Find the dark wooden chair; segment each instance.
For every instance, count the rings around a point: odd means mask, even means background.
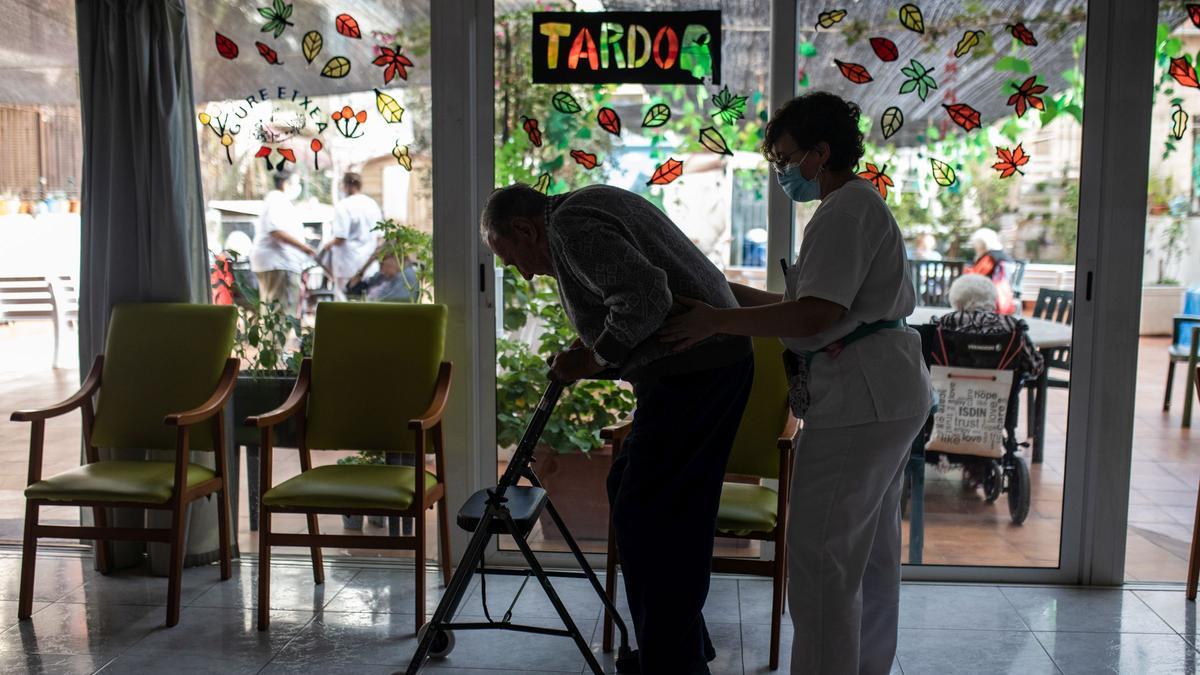
[[[236,385],[239,360],[231,357],[237,314],[232,306],[173,304],[128,304],[113,308],[104,355],[98,356],[79,391],[63,402],[45,409],[15,411],[10,419],[32,424],[18,617],[26,620],[31,614],[38,538],[95,539],[98,567],[103,575],[109,571],[107,540],[170,543],[166,626],[175,626],[179,619],[187,505],[217,492],[221,580],[231,578],[230,518],[226,482],[226,454],[224,444],[224,408]],[[83,416],[85,463],[79,467],[44,479],[41,474],[46,420],[79,409]],[[170,511],[172,524],[167,528],[109,528],[105,509],[121,507]],[[39,524],[39,508],[46,505],[92,508],[95,526],[55,526]],[[175,450],[174,461],[99,460],[97,448]],[[216,470],[188,461],[191,450],[214,451]],[[99,392],[99,406],[92,401]]]
[[[960,261],[909,260],[910,276],[916,292],[918,306],[949,307],[949,290],[953,281],[962,275],[966,262]]]
[[[1185,390],[1184,414],[1183,415],[1182,428],[1190,428],[1193,395],[1194,373],[1197,366],[1197,357],[1198,349],[1197,340],[1200,327],[1200,315],[1178,314],[1173,319],[1172,341],[1168,348],[1168,368],[1163,407],[1163,412],[1170,411],[1174,374],[1176,363],[1188,362],[1188,385]],[[1189,343],[1185,345],[1182,340],[1185,335],[1189,337]]]
[[[1045,420],[1045,401],[1048,388],[1070,389],[1069,375],[1071,364],[1071,348],[1067,346],[1040,350],[1044,359],[1044,368],[1040,376],[1026,383],[1027,413],[1027,432],[1033,443],[1032,455],[1034,463],[1040,463],[1042,457]],[[1074,292],[1069,290],[1053,290],[1042,288],[1039,293],[1030,317],[1068,325],[1072,325],[1073,315]],[[1051,369],[1064,371],[1068,377],[1052,377]]]
[[[786,377],[780,363],[781,346],[776,339],[755,338],[755,373],[751,393],[730,455],[717,518],[717,538],[770,542],[774,544],[773,560],[763,560],[740,557],[714,557],[712,568],[714,572],[771,577],[773,581],[772,617],[769,662],[771,670],[777,669],[786,589],[786,537],[791,465],[799,422],[788,410]],[[607,557],[606,592],[615,605],[617,566],[620,558],[610,524]],[[621,453],[621,445],[631,429],[631,421],[603,430],[601,435],[611,443],[614,457]],[[613,618],[606,613],[604,619],[603,650],[611,651],[613,644]],[[762,479],[776,479],[779,487],[775,489],[761,484]]]

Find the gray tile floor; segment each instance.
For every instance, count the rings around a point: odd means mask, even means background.
[[[216,567],[187,570],[183,589],[185,604],[178,627],[163,628],[166,580],[129,574],[103,577],[91,571],[91,559],[45,553],[39,559],[34,614],[30,622],[16,622],[19,559],[14,552],[0,552],[0,673],[180,673],[382,675],[405,667],[414,647],[412,571],[329,563],[324,587],[313,586],[310,569],[301,561],[277,561],[273,568],[271,630],[261,634],[254,628],[255,572],[249,564],[236,565],[234,579],[220,583]],[[1167,586],[1114,590],[978,585],[906,584],[902,592],[899,649],[894,672],[909,675],[968,673],[1154,673],[1196,673],[1200,627],[1195,604],[1186,602],[1181,588]],[[720,656],[711,667],[715,674],[767,673],[770,582],[758,579],[716,577],[705,613]],[[421,672],[442,675],[581,673],[585,662],[566,638],[495,632],[460,634],[453,654]],[[600,653],[600,602],[580,581],[556,581],[574,617],[611,673],[611,657]],[[529,623],[558,626],[557,616],[536,585],[529,586],[515,607],[515,617]],[[487,585],[493,615],[507,607],[518,580],[494,576]],[[459,616],[483,620],[477,581]],[[429,609],[437,603],[439,579],[431,573]],[[785,628],[781,672],[786,673],[790,629]]]

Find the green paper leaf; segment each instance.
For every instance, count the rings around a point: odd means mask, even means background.
[[[1027,74],[1032,72],[1029,62],[1025,60],[1010,56],[1006,56],[997,60],[994,66],[994,70],[1002,72],[1014,72]]]
[[[663,126],[669,119],[671,115],[670,108],[664,104],[661,103],[651,106],[645,115],[642,122],[642,127],[651,128]]]

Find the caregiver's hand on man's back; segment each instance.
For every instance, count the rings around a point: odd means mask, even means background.
[[[564,383],[569,384],[599,373],[604,369],[595,359],[590,349],[582,346],[571,346],[573,347],[559,353],[552,358],[550,364],[552,377]]]

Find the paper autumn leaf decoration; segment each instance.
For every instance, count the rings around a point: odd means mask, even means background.
[[[542,147],[542,135],[539,126],[538,120],[522,116],[522,126],[527,134],[530,141],[535,147]]]
[[[702,146],[713,153],[725,155],[732,155],[724,138],[716,128],[712,127],[706,127],[699,132],[699,141]]]
[[[829,28],[843,20],[846,16],[848,12],[838,9],[822,12],[818,15],[817,27],[822,28]]]
[[[1008,97],[1007,105],[1014,105],[1017,117],[1022,117],[1028,107],[1044,111],[1044,102],[1038,94],[1044,93],[1048,87],[1044,85],[1036,84],[1037,76],[1035,75],[1028,78],[1020,85],[1012,85],[1017,92]]]
[[[309,31],[304,36],[302,42],[302,51],[305,59],[310,64],[314,61],[321,51],[323,46],[323,37],[318,31]]]
[[[1197,79],[1197,75],[1196,71],[1186,57],[1171,58],[1168,73],[1178,83],[1183,86],[1196,88],[1200,88],[1200,83]]]
[[[321,76],[333,79],[342,78],[349,74],[351,67],[351,62],[345,57],[341,56],[337,56],[330,59],[322,69]]]
[[[924,33],[924,28],[923,17],[920,9],[915,5],[910,3],[902,6],[899,11],[899,20],[904,27],[918,33]]]
[[[383,46],[379,47],[380,55],[374,59],[373,64],[385,68],[384,72],[385,84],[390,83],[397,75],[403,80],[407,80],[407,68],[415,65],[409,58],[401,53],[401,47],[397,44],[395,49]]]
[[[271,48],[267,45],[261,42],[255,42],[255,46],[262,57],[267,63],[274,65],[282,65],[282,61],[279,61],[276,51]]]
[[[274,38],[279,38],[287,26],[294,26],[288,20],[292,14],[294,7],[290,4],[286,4],[281,0],[274,0],[271,7],[258,8],[258,13],[267,20],[259,32],[273,32]]]
[[[872,81],[872,77],[865,67],[859,64],[843,62],[835,59],[835,63],[845,78],[856,84],[862,84]]]
[[[891,106],[885,110],[881,118],[881,127],[885,139],[889,138],[897,132],[903,126],[904,118],[902,110],[895,106]]]
[[[980,112],[969,105],[965,104],[955,104],[951,105],[943,105],[949,115],[954,122],[968,132],[979,127],[981,123]]]
[[[1171,136],[1176,140],[1182,140],[1187,127],[1189,118],[1188,114],[1181,108],[1179,104],[1175,104],[1174,111],[1172,114],[1172,123]]]
[[[888,193],[888,187],[893,187],[894,183],[890,177],[886,175],[886,165],[882,168],[877,168],[873,163],[866,163],[866,170],[858,173],[858,176],[871,182],[880,193],[883,198],[886,198]]]
[[[949,164],[930,157],[930,161],[934,179],[939,186],[948,187],[954,184],[957,179],[955,170]]]
[[[1016,23],[1018,24],[1006,26],[1010,31],[1013,37],[1025,44],[1029,46],[1037,46],[1038,43],[1033,33],[1022,23]]]
[[[396,160],[398,164],[408,171],[412,171],[412,163],[408,146],[403,146],[397,140],[391,153]]]
[[[659,103],[651,106],[645,115],[642,122],[642,127],[651,128],[663,126],[671,117],[671,110],[667,105]]]
[[[1188,3],[1186,6],[1187,13],[1194,26],[1200,29],[1200,4]]]
[[[581,111],[581,107],[573,96],[569,92],[563,91],[559,91],[554,94],[551,101],[552,105],[558,112],[566,114],[573,114]]]
[[[314,160],[314,170],[319,170],[319,154],[323,148],[322,142],[319,139],[313,138],[310,144],[310,150],[312,151]]]
[[[681,175],[683,163],[673,158],[669,158],[655,169],[647,185],[665,185],[671,183]]]
[[[957,44],[954,53],[955,57],[960,58],[968,53],[971,49],[977,45],[985,34],[983,30],[969,30],[964,32],[963,36]]]
[[[385,121],[389,123],[399,123],[401,122],[404,109],[394,98],[387,94],[375,88],[377,109]]]
[[[239,53],[238,45],[229,38],[215,31],[215,39],[216,49],[221,57],[231,60],[236,59]]]
[[[930,90],[937,88],[937,83],[929,74],[935,69],[931,68],[926,69],[923,65],[914,59],[912,59],[909,66],[902,68],[901,72],[911,78],[904,81],[899,91],[900,94],[910,93],[915,90],[921,100],[925,100]]]
[[[361,38],[361,33],[359,25],[356,19],[349,14],[344,13],[338,15],[335,19],[335,27],[338,33],[349,38],[357,39]]]
[[[1016,147],[1011,150],[1005,148],[995,147],[1000,161],[991,166],[1000,172],[1000,178],[1007,178],[1016,173],[1024,174],[1019,167],[1028,163],[1030,156],[1023,151],[1022,145],[1019,142]]]
[[[542,173],[538,178],[536,182],[532,187],[543,194],[548,194],[549,189],[552,181],[550,173]]]
[[[895,61],[898,57],[898,50],[894,42],[887,38],[883,37],[872,37],[869,41],[871,47],[878,58],[885,62],[890,62]]]
[[[575,161],[586,169],[590,170],[599,165],[599,163],[595,154],[585,152],[581,150],[572,150],[570,155]]]
[[[743,118],[746,105],[747,97],[743,96],[734,95],[730,93],[726,85],[719,93],[711,97],[711,102],[717,107],[717,111],[710,116],[719,117],[725,124],[732,124],[738,120]]]
[[[604,107],[599,110],[597,117],[597,121],[600,127],[606,131],[614,135],[620,135],[621,127],[621,122],[618,114],[612,108]]]

